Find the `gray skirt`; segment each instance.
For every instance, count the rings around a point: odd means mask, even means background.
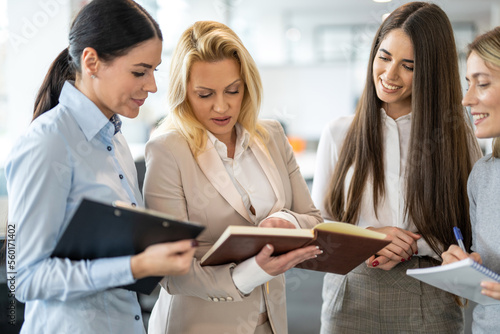
[[[464,309],[457,305],[452,295],[446,292],[421,282],[406,275],[406,269],[429,267],[439,264],[434,260],[427,257],[414,257],[409,261],[405,261],[389,271],[367,267],[365,262],[346,275],[326,274],[324,279],[323,292],[323,301],[321,319],[321,334],[335,333],[464,333]]]

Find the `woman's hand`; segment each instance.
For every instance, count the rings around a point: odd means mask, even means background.
[[[482,281],[481,286],[483,288],[481,291],[482,294],[498,300],[500,300],[500,283],[494,282],[483,282]]]
[[[366,265],[371,268],[375,268],[385,270],[390,270],[396,266],[398,264],[402,262],[401,260],[397,261],[398,260],[392,260],[384,256],[382,256],[372,255],[370,258],[365,261]]]
[[[390,270],[398,264],[410,259],[413,255],[418,253],[417,240],[421,238],[421,236],[412,232],[396,227],[387,227],[377,228],[369,227],[368,229],[378,232],[383,233],[387,235],[387,240],[391,240],[391,243],[381,250],[375,255],[371,256],[366,262],[368,267],[386,270]]]
[[[298,227],[286,219],[284,219],[275,217],[271,217],[263,220],[259,225],[259,227],[272,228],[286,228],[295,229]]]
[[[443,260],[442,266],[443,265],[452,263],[469,258],[473,259],[477,263],[482,264],[482,260],[479,254],[474,252],[470,254],[464,252],[461,248],[456,245],[451,245],[447,251],[443,252],[441,256]],[[481,282],[481,286],[482,288],[481,292],[482,294],[495,299],[500,300],[500,283],[494,282]]]
[[[469,257],[480,264],[482,264],[482,260],[479,254],[474,252],[470,254],[467,253],[462,250],[459,246],[455,245],[451,245],[447,251],[443,252],[441,256],[443,260],[442,265],[448,264],[469,258]]]
[[[267,244],[256,257],[257,264],[268,274],[274,276],[281,274],[298,264],[306,260],[314,258],[323,253],[317,246],[309,246],[297,249],[278,256],[271,256],[274,251],[274,246]]]
[[[136,255],[131,258],[131,268],[133,276],[136,279],[152,276],[181,275],[187,274],[189,271],[197,244],[196,240],[183,240],[181,241],[155,244],[148,247],[142,252]]]

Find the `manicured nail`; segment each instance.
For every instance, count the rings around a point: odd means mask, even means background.
[[[379,262],[378,261],[374,261],[372,264],[373,267],[377,267],[379,264]]]
[[[408,261],[410,261],[412,257],[411,255],[407,260]]]
[[[192,240],[191,245],[193,247],[198,247],[199,244],[197,240]]]
[[[415,255],[418,255],[418,249],[415,253]]]
[[[405,262],[405,259],[403,258],[402,257],[401,262]]]

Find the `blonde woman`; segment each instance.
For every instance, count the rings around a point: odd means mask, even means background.
[[[169,275],[161,281],[162,289],[149,323],[150,333],[287,333],[284,272],[298,263],[318,255],[321,251],[312,246],[274,257],[272,245],[265,246],[257,256],[238,264],[201,267],[199,260],[218,238],[228,225],[299,228],[309,228],[321,221],[320,213],[314,206],[289,144],[278,121],[259,121],[258,116],[262,93],[261,81],[256,65],[236,34],[225,25],[214,22],[197,22],[184,32],[173,55],[171,70],[168,117],[146,146],[146,174],[144,186],[145,201],[148,207],[203,224],[207,228],[199,240],[199,246],[189,274],[179,279]]]
[[[475,135],[479,138],[493,138],[493,151],[475,164],[468,181],[468,191],[470,207],[470,216],[472,228],[472,248],[475,252],[469,255],[474,259],[496,272],[500,272],[500,250],[498,241],[500,234],[497,227],[500,210],[498,203],[500,199],[500,58],[500,26],[478,37],[469,46],[466,78],[470,87],[462,100],[463,105],[469,107],[476,127]],[[500,305],[477,305],[474,310],[472,328],[473,333],[492,333],[497,332],[500,325]],[[452,245],[442,256],[444,264],[450,263],[467,258],[469,254],[465,253],[457,245]],[[496,299],[500,300],[500,283],[482,282],[483,294]]]

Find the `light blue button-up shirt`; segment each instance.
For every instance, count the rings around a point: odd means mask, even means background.
[[[145,333],[137,293],[115,287],[134,283],[130,265],[130,256],[83,261],[71,261],[50,256],[80,201],[84,197],[106,202],[119,200],[142,206],[143,204],[137,181],[137,172],[128,146],[121,132],[114,134],[114,126],[95,105],[70,83],[66,81],[56,107],[38,117],[14,146],[7,161],[6,172],[9,201],[9,224],[15,224],[16,259],[15,268],[7,267],[7,273],[15,273],[15,294],[17,299],[25,303],[25,321],[21,333]]]

